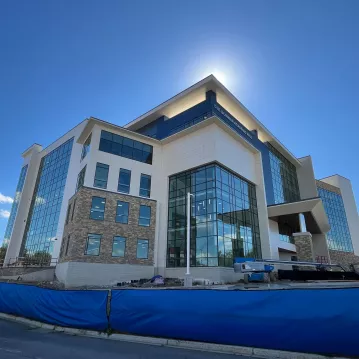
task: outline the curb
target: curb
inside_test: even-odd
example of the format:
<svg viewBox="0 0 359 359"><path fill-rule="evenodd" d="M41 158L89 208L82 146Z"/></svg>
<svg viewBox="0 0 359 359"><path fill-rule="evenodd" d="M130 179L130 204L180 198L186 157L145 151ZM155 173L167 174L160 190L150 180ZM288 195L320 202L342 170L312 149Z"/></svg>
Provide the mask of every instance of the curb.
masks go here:
<svg viewBox="0 0 359 359"><path fill-rule="evenodd" d="M136 343L160 346L164 346L192 350L206 351L227 354L248 356L256 358L279 359L345 359L345 357L337 357L314 354L293 352L258 348L219 344L200 342L195 342L183 340L178 340L122 334L113 334L109 335L105 333L89 330L62 327L12 315L0 313L0 319L3 319L24 324L33 327L41 328L70 335L78 336L82 336L94 338Z"/></svg>

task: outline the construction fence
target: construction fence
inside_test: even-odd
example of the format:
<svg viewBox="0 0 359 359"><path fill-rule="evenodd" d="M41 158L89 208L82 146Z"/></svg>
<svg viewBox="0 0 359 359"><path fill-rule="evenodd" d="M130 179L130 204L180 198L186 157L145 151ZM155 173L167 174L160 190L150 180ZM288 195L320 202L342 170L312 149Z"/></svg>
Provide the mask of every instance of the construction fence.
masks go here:
<svg viewBox="0 0 359 359"><path fill-rule="evenodd" d="M141 289L60 291L16 284L0 283L0 312L22 316L54 325L138 335L207 342L260 348L346 356L358 356L357 331L359 324L359 312L357 308L359 301L359 288L337 289L302 289L245 291L166 289L162 290Z"/></svg>

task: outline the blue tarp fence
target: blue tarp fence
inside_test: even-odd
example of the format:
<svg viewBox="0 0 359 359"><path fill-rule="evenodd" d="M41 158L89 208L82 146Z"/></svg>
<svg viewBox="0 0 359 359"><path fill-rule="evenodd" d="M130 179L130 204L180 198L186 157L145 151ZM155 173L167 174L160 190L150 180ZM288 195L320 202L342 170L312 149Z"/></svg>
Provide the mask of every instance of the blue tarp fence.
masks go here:
<svg viewBox="0 0 359 359"><path fill-rule="evenodd" d="M291 351L355 356L359 354L358 332L359 328L359 289L332 289L308 290L241 291L191 290L118 290L112 292L110 319L110 327L117 331L134 334L244 346Z"/></svg>
<svg viewBox="0 0 359 359"><path fill-rule="evenodd" d="M109 321L106 312L108 291L60 291L16 284L0 283L0 312L21 316L56 325L103 331L109 328L123 333L244 346L272 349L346 356L359 356L358 332L359 328L359 288L345 289L242 291L196 290L112 290L111 307Z"/></svg>
<svg viewBox="0 0 359 359"><path fill-rule="evenodd" d="M108 328L108 320L106 310L108 291L59 291L32 286L4 283L0 283L0 312L24 317L55 325L103 331Z"/></svg>

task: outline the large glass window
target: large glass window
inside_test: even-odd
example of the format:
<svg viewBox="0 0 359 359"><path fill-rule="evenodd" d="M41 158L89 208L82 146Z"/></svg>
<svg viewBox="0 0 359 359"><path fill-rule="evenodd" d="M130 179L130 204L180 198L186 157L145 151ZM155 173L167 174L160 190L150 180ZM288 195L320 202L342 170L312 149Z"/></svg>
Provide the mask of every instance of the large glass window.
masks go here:
<svg viewBox="0 0 359 359"><path fill-rule="evenodd" d="M92 203L90 213L90 218L96 220L104 220L104 216L105 210L106 199L101 197L92 197Z"/></svg>
<svg viewBox="0 0 359 359"><path fill-rule="evenodd" d="M11 236L14 224L18 209L18 207L20 200L24 184L27 172L28 165L25 165L21 170L20 175L16 189L16 194L15 192L14 200L12 205L10 214L5 232L4 239L4 244L6 245L9 243Z"/></svg>
<svg viewBox="0 0 359 359"><path fill-rule="evenodd" d="M186 263L186 231L187 227L186 218L187 192L194 194L191 200L191 266L223 266L232 267L234 257L248 257L261 258L261 249L255 186L242 178L217 165L213 164L171 176L169 180L169 206L168 210L167 267L184 267Z"/></svg>
<svg viewBox="0 0 359 359"><path fill-rule="evenodd" d="M138 239L137 244L137 256L135 256L139 259L147 259L148 257L148 249L149 241L145 239Z"/></svg>
<svg viewBox="0 0 359 359"><path fill-rule="evenodd" d="M139 220L138 224L141 226L150 226L151 216L151 207L149 206L141 205L140 208L139 216Z"/></svg>
<svg viewBox="0 0 359 359"><path fill-rule="evenodd" d="M128 224L129 208L129 202L117 201L116 220L116 222L124 224Z"/></svg>
<svg viewBox="0 0 359 359"><path fill-rule="evenodd" d="M293 233L299 232L299 229L293 229L288 223L284 223L280 222L278 224L279 234L280 240L286 242L294 244L294 240Z"/></svg>
<svg viewBox="0 0 359 359"><path fill-rule="evenodd" d="M85 255L98 256L100 253L100 248L102 235L100 234L88 234L85 251Z"/></svg>
<svg viewBox="0 0 359 359"><path fill-rule="evenodd" d="M124 157L149 164L152 164L153 148L152 146L129 138L122 136L107 131L101 130L101 136L99 150L109 153Z"/></svg>
<svg viewBox="0 0 359 359"><path fill-rule="evenodd" d="M343 200L339 188L317 181L318 193L322 200L326 214L327 214L329 222L331 228L327 235L328 249L335 250L347 252L353 252L353 247L345 210Z"/></svg>
<svg viewBox="0 0 359 359"><path fill-rule="evenodd" d="M141 174L140 184L140 188L139 195L145 197L150 197L151 187L151 176L145 174Z"/></svg>
<svg viewBox="0 0 359 359"><path fill-rule="evenodd" d="M109 170L109 165L104 164L100 163L97 163L96 168L94 183L94 187L97 187L106 189L107 187L108 174Z"/></svg>
<svg viewBox="0 0 359 359"><path fill-rule="evenodd" d="M131 173L131 171L126 169L122 169L121 167L119 175L118 188L118 192L127 193L127 195L130 191Z"/></svg>
<svg viewBox="0 0 359 359"><path fill-rule="evenodd" d="M76 192L84 185L84 181L86 172L86 166L84 166L84 167L80 172L78 176L76 190Z"/></svg>
<svg viewBox="0 0 359 359"><path fill-rule="evenodd" d="M125 256L126 244L126 238L119 236L115 236L113 240L112 257L123 257Z"/></svg>
<svg viewBox="0 0 359 359"><path fill-rule="evenodd" d="M82 149L81 160L86 157L87 153L90 151L91 137L91 133L88 138L86 140L84 144Z"/></svg>
<svg viewBox="0 0 359 359"><path fill-rule="evenodd" d="M267 143L269 150L270 162L275 204L293 202L300 200L300 195L297 177L296 167L291 163L278 151L271 145Z"/></svg>
<svg viewBox="0 0 359 359"><path fill-rule="evenodd" d="M31 204L24 234L23 245L21 249L21 256L25 247L28 254L32 254L38 252L45 252L52 253L54 241L56 240L56 235L65 186L73 143L73 137L43 157L40 164L37 179Z"/></svg>

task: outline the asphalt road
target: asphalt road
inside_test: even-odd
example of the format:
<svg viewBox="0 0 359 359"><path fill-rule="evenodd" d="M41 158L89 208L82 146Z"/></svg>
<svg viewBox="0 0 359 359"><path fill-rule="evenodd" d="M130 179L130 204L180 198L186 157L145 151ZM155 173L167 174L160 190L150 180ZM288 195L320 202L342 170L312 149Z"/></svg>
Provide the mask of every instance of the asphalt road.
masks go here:
<svg viewBox="0 0 359 359"><path fill-rule="evenodd" d="M231 358L242 359L249 359L248 357L197 351L132 343L99 339L68 335L39 328L31 328L25 325L18 323L0 320L0 359L65 359L120 359L215 359L227 359Z"/></svg>

